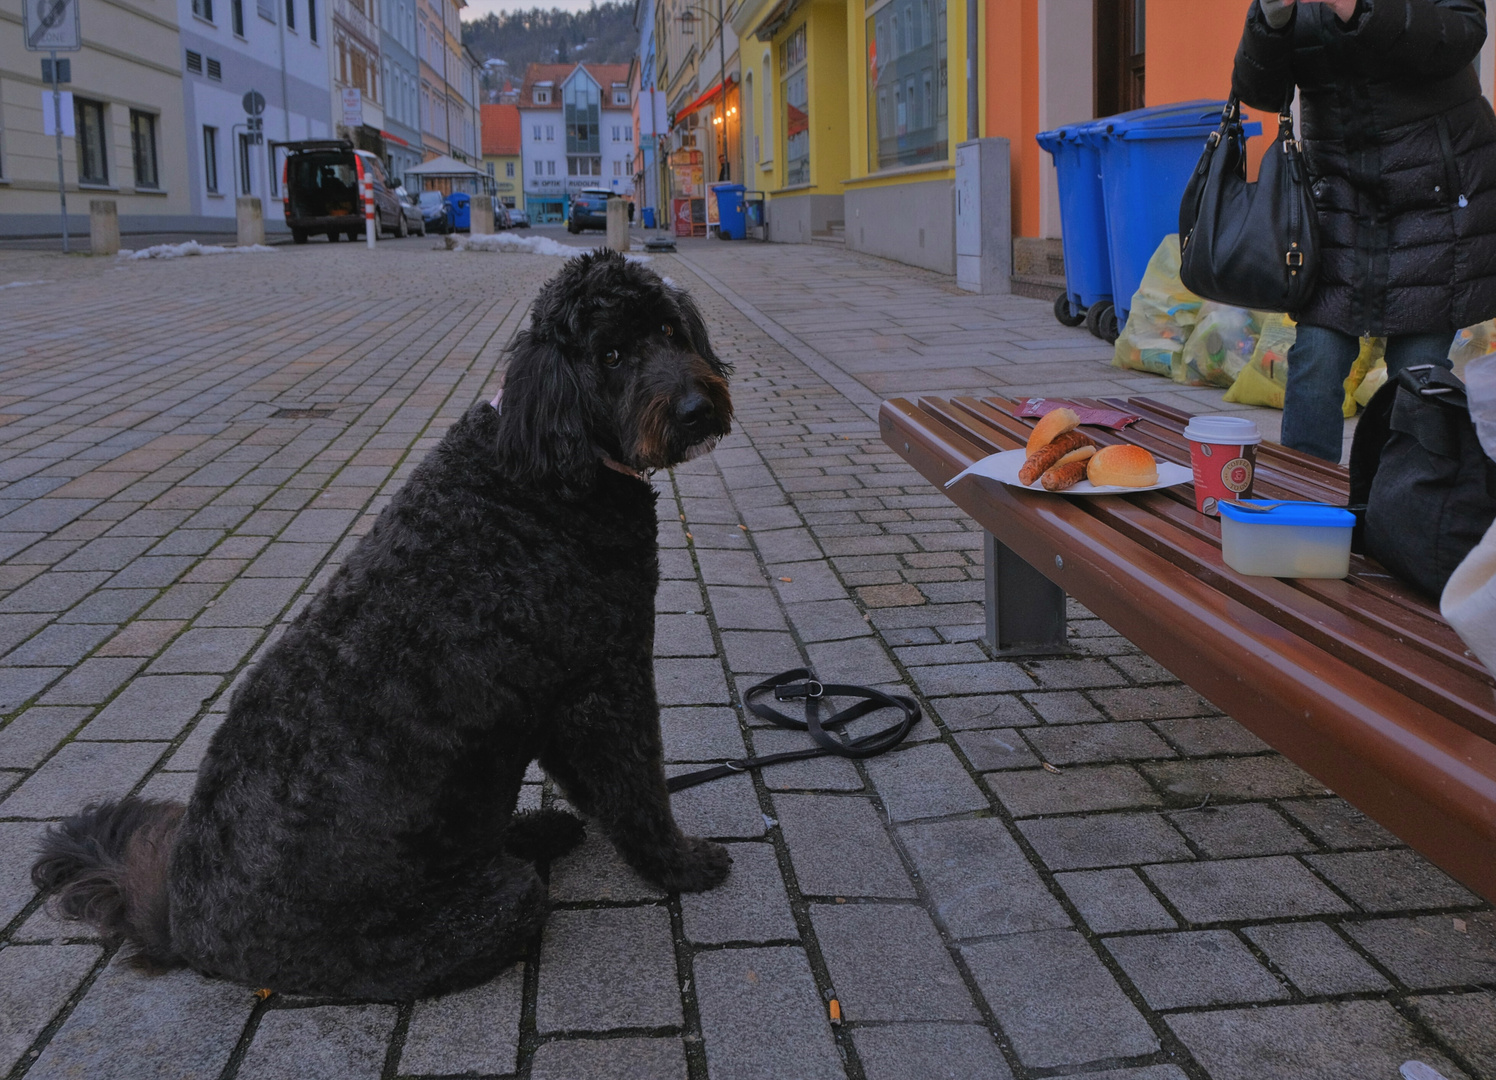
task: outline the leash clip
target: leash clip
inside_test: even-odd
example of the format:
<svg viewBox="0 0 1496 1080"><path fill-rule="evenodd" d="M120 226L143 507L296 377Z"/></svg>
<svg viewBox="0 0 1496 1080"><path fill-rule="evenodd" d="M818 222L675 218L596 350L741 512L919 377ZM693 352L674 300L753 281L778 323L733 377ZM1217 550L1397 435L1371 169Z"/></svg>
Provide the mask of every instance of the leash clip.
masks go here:
<svg viewBox="0 0 1496 1080"><path fill-rule="evenodd" d="M805 698L816 700L824 698L824 685L818 680L811 678L802 683L788 684L775 687L774 691L776 699L781 701Z"/></svg>

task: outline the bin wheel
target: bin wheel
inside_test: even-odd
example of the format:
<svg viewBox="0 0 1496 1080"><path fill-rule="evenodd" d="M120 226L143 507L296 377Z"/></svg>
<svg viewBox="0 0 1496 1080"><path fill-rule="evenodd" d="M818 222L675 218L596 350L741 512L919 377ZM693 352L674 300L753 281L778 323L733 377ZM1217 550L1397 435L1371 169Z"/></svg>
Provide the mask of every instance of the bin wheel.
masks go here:
<svg viewBox="0 0 1496 1080"><path fill-rule="evenodd" d="M1119 325L1118 316L1114 304L1108 302L1097 312L1098 305L1094 305L1088 312L1088 327L1095 336L1109 344L1114 344L1119 335ZM1093 322L1091 313L1096 313Z"/></svg>
<svg viewBox="0 0 1496 1080"><path fill-rule="evenodd" d="M1054 313L1058 322L1067 327L1078 327L1086 321L1086 314L1072 306L1067 294L1061 293L1054 302Z"/></svg>
<svg viewBox="0 0 1496 1080"><path fill-rule="evenodd" d="M1100 300L1090 306L1086 311L1085 324L1090 333L1099 338L1105 338L1102 328L1103 318L1109 313L1114 312L1114 304L1109 300Z"/></svg>

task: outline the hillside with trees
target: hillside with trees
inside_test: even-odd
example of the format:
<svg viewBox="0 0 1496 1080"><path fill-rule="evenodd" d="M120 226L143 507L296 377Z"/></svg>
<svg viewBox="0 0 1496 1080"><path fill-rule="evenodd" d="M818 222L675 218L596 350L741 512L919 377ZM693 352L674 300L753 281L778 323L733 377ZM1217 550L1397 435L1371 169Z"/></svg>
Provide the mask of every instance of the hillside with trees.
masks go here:
<svg viewBox="0 0 1496 1080"><path fill-rule="evenodd" d="M634 54L639 36L632 26L633 3L604 2L584 11L545 10L537 7L529 10L490 15L463 23L463 40L482 58L503 60L517 85L527 65L534 62L627 62Z"/></svg>

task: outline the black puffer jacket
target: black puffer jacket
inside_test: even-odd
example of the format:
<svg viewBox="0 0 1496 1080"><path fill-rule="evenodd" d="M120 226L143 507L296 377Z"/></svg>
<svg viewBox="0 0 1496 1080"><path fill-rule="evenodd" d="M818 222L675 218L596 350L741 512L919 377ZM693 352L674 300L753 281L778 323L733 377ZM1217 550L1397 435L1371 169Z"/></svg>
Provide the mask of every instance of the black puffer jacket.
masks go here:
<svg viewBox="0 0 1496 1080"><path fill-rule="evenodd" d="M1472 65L1486 37L1484 0L1360 0L1352 20L1342 24L1326 4L1296 4L1291 22L1273 30L1253 0L1234 66L1233 89L1246 105L1276 112L1295 83L1299 86L1304 147L1320 217L1321 267L1318 291L1299 315L1300 321L1362 336L1451 331L1496 317L1496 119Z"/></svg>

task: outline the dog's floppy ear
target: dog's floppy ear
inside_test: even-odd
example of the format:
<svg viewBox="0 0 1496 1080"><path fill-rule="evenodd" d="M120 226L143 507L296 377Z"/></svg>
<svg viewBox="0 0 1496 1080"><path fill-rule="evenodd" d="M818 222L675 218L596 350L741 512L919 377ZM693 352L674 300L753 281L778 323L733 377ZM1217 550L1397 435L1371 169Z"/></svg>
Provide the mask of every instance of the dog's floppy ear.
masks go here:
<svg viewBox="0 0 1496 1080"><path fill-rule="evenodd" d="M533 330L519 332L511 349L504 384L498 430L498 444L501 471L515 482L532 487L558 487L569 493L589 487L595 475L597 455L589 439L585 392L577 372L554 342L538 337Z"/></svg>
<svg viewBox="0 0 1496 1080"><path fill-rule="evenodd" d="M671 287L670 292L679 312L684 331L692 351L705 360L723 376L731 376L733 366L718 358L712 350L704 320L699 310L688 293L682 289Z"/></svg>

